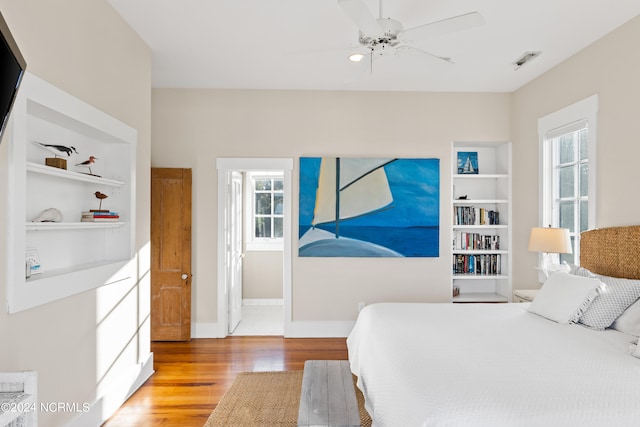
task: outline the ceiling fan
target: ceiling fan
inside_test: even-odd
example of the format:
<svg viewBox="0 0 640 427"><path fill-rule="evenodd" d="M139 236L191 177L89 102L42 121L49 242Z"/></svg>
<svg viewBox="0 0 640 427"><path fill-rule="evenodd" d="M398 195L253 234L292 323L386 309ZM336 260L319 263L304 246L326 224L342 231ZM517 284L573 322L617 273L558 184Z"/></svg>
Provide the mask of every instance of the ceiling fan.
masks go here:
<svg viewBox="0 0 640 427"><path fill-rule="evenodd" d="M375 18L362 0L337 0L347 16L355 23L359 30L359 42L361 49L349 57L352 61L357 62L369 55L372 67L374 58L392 54L397 54L402 50L413 50L448 63L454 63L449 57L439 56L414 47L410 43L414 41L419 41L444 34L450 33L483 25L484 21L482 15L477 12L472 12L406 29L399 21L383 17L383 7L382 0L379 3L379 18Z"/></svg>

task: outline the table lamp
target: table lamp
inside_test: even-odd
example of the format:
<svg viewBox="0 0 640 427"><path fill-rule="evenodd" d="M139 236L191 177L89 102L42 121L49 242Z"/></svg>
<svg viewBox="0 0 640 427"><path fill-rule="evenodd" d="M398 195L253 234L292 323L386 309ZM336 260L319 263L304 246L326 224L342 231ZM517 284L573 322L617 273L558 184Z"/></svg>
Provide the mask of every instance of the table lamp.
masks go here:
<svg viewBox="0 0 640 427"><path fill-rule="evenodd" d="M531 229L528 250L530 251L543 253L539 268L542 275L539 275L539 279L543 282L547 279L550 273L554 271L567 271L568 268L560 264L558 254L568 254L572 253L572 247L570 237L569 230L564 228L540 227L535 227Z"/></svg>

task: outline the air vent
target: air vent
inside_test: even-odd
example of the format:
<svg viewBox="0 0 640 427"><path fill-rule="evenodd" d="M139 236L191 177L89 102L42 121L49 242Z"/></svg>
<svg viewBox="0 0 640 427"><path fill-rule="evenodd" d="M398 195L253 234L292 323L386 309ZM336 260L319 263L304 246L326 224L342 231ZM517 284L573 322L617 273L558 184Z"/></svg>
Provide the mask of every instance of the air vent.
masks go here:
<svg viewBox="0 0 640 427"><path fill-rule="evenodd" d="M514 67L514 70L517 70L534 59L538 57L541 53L540 51L529 51L525 53L518 59L513 63Z"/></svg>

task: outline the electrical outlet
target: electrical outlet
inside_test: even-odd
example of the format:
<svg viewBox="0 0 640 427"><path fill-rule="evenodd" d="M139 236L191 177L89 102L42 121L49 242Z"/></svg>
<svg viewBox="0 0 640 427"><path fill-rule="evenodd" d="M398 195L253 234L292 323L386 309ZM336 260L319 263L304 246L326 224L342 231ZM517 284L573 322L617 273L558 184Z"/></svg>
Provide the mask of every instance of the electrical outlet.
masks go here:
<svg viewBox="0 0 640 427"><path fill-rule="evenodd" d="M365 302L359 302L358 305L358 312L360 312L365 306Z"/></svg>

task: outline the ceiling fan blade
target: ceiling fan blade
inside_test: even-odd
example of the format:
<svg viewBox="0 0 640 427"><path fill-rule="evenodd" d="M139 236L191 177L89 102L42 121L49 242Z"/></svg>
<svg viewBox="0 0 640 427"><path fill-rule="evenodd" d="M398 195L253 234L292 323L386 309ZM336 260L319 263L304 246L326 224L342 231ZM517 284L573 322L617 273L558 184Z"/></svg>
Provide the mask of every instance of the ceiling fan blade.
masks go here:
<svg viewBox="0 0 640 427"><path fill-rule="evenodd" d="M405 40L408 38L415 41L422 40L437 36L480 26L484 24L484 18L477 11L434 22L411 28L404 31Z"/></svg>
<svg viewBox="0 0 640 427"><path fill-rule="evenodd" d="M373 37L381 35L383 31L377 21L362 0L338 0L338 3L359 29L364 35Z"/></svg>
<svg viewBox="0 0 640 427"><path fill-rule="evenodd" d="M400 46L396 49L398 53L404 52L413 52L430 57L430 58L438 60L450 65L455 65L451 58L447 57L439 56L428 52L421 49L416 48L412 46Z"/></svg>

